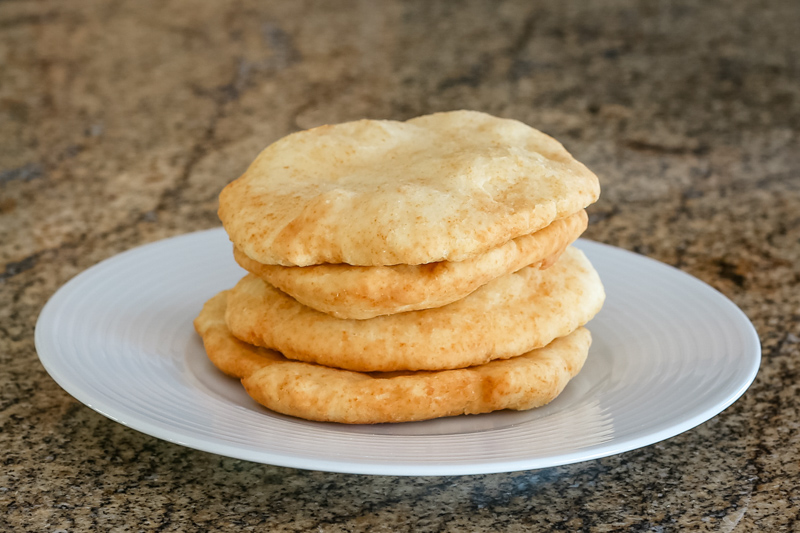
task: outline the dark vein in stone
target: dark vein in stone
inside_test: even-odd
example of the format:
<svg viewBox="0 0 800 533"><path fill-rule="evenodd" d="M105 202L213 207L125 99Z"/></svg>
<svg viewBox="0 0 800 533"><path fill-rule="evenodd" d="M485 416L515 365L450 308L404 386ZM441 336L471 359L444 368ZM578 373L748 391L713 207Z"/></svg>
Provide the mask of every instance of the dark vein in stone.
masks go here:
<svg viewBox="0 0 800 533"><path fill-rule="evenodd" d="M31 269L35 266L39 258L43 252L38 252L24 258L24 259L6 264L4 270L0 275L0 283L4 282L8 279L21 273Z"/></svg>
<svg viewBox="0 0 800 533"><path fill-rule="evenodd" d="M34 25L50 22L58 17L58 14L54 12L31 15L24 15L4 20L0 20L0 30L15 28L19 26Z"/></svg>

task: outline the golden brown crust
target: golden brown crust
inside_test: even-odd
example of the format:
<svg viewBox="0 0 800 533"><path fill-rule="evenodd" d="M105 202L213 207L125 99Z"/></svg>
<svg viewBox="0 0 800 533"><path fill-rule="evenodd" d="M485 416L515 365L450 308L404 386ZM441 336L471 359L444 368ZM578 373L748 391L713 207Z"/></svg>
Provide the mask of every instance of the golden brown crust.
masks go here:
<svg viewBox="0 0 800 533"><path fill-rule="evenodd" d="M540 269L552 265L569 244L579 237L586 228L588 218L584 209L577 213L555 221L545 228L533 234L519 237L474 258L459 262L446 261L424 265L400 265L363 267L340 264L334 265L329 264L304 267L288 267L258 263L234 247L234 257L242 267L309 307L341 319L367 319L379 316L444 306L466 296L493 279L536 263Z"/></svg>
<svg viewBox="0 0 800 533"><path fill-rule="evenodd" d="M265 365L269 361L276 362L285 361L284 357L278 353L267 349L246 344L231 335L225 322L225 312L227 305L227 296L230 291L223 291L206 302L198 317L194 321L194 327L203 340L207 355L211 361L219 370L232 377L241 378L251 374Z"/></svg>
<svg viewBox="0 0 800 533"><path fill-rule="evenodd" d="M224 315L227 293L223 292L210 300L195 321L195 327L202 337L209 357L223 372L239 377L248 393L259 403L277 412L310 420L357 424L415 421L462 414L477 414L503 409L522 410L540 406L552 401L583 366L592 339L587 329L582 328L541 348L511 359L493 362L471 368L433 372L407 372L387 374L368 374L335 369L313 364L288 360L276 352L248 345L233 337L225 325Z"/></svg>
<svg viewBox="0 0 800 533"><path fill-rule="evenodd" d="M220 195L219 217L235 246L248 257L260 263L293 266L338 263L366 266L462 261L484 253L512 239L532 233L595 202L600 192L597 177L568 153L556 140L519 122L468 110L422 116L405 122L366 120L322 127L289 135L266 148L239 179L228 185Z"/></svg>
<svg viewBox="0 0 800 533"><path fill-rule="evenodd" d="M226 322L232 333L245 342L278 350L288 358L357 371L432 370L450 369L482 364L494 359L509 358L550 343L553 339L566 335L591 319L602 306L604 294L600 279L582 252L570 246L556 264L546 270L528 267L496 279L462 299L443 307L360 320L337 319L303 305L253 275L246 276L229 292Z"/></svg>

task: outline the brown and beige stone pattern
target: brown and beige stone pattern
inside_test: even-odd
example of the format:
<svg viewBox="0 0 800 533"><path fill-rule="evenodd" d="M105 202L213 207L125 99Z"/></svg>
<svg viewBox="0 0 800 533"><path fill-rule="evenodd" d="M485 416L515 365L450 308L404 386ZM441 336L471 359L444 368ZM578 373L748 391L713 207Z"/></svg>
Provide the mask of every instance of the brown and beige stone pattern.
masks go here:
<svg viewBox="0 0 800 533"><path fill-rule="evenodd" d="M0 522L1 531L613 531L800 531L800 98L800 4L793 0L698 2L400 2L116 1L0 0ZM369 477L296 470L228 459L167 443L118 425L72 399L49 378L37 359L33 341L35 319L45 302L68 279L104 258L143 243L216 225L216 195L269 142L304 127L365 117L400 119L460 107L520 119L557 137L602 178L603 197L590 211L589 237L669 263L713 285L738 304L755 323L763 342L763 366L754 384L741 400L711 421L665 442L613 457L544 470L491 475L432 478Z"/></svg>

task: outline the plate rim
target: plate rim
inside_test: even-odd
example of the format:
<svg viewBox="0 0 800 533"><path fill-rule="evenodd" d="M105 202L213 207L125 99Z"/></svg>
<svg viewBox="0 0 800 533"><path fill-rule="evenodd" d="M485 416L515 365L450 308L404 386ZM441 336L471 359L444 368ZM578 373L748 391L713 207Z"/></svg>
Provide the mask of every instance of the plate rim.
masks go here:
<svg viewBox="0 0 800 533"><path fill-rule="evenodd" d="M187 233L139 245L107 258L78 273L61 286L48 300L37 318L34 334L34 341L38 359L50 377L68 394L96 412L126 427L165 441L205 452L248 461L284 467L339 473L408 476L474 475L537 469L577 463L615 455L654 444L673 437L692 429L723 412L742 396L752 384L759 370L762 356L760 338L751 320L733 301L711 285L677 268L646 256L608 244L580 238L578 244L582 250L593 247L606 253L627 255L638 261L645 261L655 267L668 269L682 281L701 286L710 291L746 326L741 333L748 346L742 346L742 352L752 354L746 374L736 391L728 396L725 401L708 406L695 415L663 429L623 440L615 439L570 453L512 460L507 459L445 464L397 463L382 461L354 461L315 457L299 454L278 454L241 445L212 441L192 435L191 431L181 428L167 430L143 416L130 415L111 400L97 397L74 383L60 371L54 361L55 340L47 337L46 325L52 324L62 303L69 295L69 288L114 263L123 261L149 247L164 246L177 240L206 238L224 232L222 227Z"/></svg>

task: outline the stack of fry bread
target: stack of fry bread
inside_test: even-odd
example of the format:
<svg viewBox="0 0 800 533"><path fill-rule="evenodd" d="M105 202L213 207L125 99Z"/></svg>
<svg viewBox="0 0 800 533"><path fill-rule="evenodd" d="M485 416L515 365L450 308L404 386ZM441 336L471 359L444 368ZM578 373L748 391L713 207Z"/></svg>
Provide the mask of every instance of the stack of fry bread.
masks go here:
<svg viewBox="0 0 800 533"><path fill-rule="evenodd" d="M405 422L507 409L526 410L551 402L583 367L592 339L585 326L602 307L605 295L600 278L584 254L572 244L587 227L586 208L599 198L599 179L552 138L520 122L473 111L454 111L423 116L406 121L361 120L293 133L266 148L241 177L226 186L220 196L219 216L233 245L234 260L248 273L233 287L209 299L194 323L212 363L224 373L239 379L250 396L272 411L309 420L353 424Z"/></svg>

